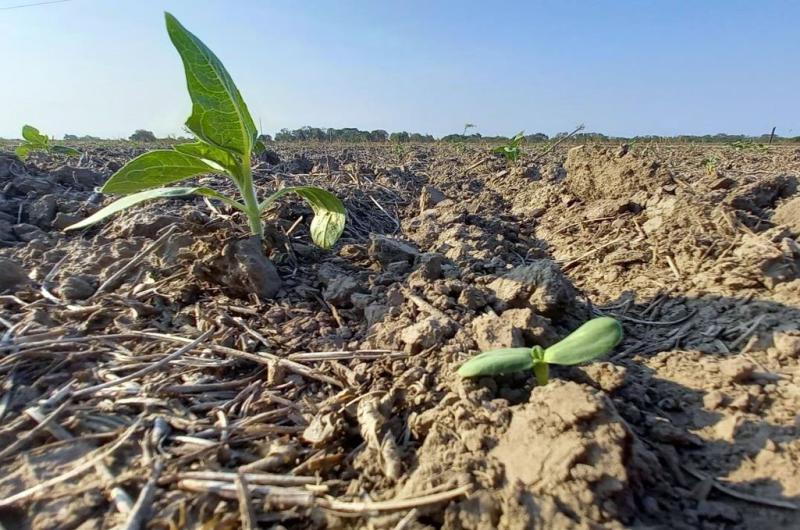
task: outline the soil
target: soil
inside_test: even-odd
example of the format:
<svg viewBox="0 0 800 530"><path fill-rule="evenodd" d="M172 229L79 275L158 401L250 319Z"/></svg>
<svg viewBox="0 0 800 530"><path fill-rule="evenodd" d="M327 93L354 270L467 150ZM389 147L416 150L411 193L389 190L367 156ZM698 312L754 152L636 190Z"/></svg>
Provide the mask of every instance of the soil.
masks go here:
<svg viewBox="0 0 800 530"><path fill-rule="evenodd" d="M260 195L285 185L314 184L336 191L348 209L348 228L332 252L313 247L307 234L311 211L300 200L288 199L266 213L267 235L262 243L249 238L241 215L214 201L192 198L147 204L79 234L60 231L109 201L94 188L141 150L110 143L87 147L79 161L38 154L25 163L0 152L0 522L6 529L102 529L140 520L127 528L355 528L386 529L660 528L692 529L799 528L800 514L800 147L737 149L728 145L569 145L535 161L533 151L511 166L478 146L273 145L255 168ZM486 348L553 344L590 317L605 314L622 320L626 338L606 359L585 366L551 369L551 383L539 388L529 373L462 381L455 372L464 360ZM203 177L201 183L233 191L220 177Z"/></svg>

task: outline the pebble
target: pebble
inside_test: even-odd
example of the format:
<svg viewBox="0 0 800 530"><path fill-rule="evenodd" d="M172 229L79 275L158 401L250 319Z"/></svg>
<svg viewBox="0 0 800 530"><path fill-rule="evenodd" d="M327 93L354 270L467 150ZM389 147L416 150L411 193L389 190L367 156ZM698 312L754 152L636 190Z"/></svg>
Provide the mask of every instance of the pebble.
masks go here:
<svg viewBox="0 0 800 530"><path fill-rule="evenodd" d="M69 276L63 280L59 287L59 294L64 298L68 300L85 300L94 294L95 288L90 282L80 276Z"/></svg>
<svg viewBox="0 0 800 530"><path fill-rule="evenodd" d="M6 258L0 258L0 291L11 290L30 281L27 272L16 262Z"/></svg>

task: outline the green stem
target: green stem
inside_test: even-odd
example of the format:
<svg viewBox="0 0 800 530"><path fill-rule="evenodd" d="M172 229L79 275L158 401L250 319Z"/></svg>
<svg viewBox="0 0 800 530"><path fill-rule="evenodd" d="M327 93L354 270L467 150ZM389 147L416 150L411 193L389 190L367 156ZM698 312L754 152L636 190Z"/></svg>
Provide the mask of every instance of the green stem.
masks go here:
<svg viewBox="0 0 800 530"><path fill-rule="evenodd" d="M249 225L253 235L262 238L263 236L263 224L261 220L259 205L253 183L252 173L249 160L245 160L240 169L241 173L239 176L239 184L240 192L242 196Z"/></svg>
<svg viewBox="0 0 800 530"><path fill-rule="evenodd" d="M549 375L549 365L544 362L541 362L534 364L533 369L537 381L537 385L542 386L546 385L548 381Z"/></svg>

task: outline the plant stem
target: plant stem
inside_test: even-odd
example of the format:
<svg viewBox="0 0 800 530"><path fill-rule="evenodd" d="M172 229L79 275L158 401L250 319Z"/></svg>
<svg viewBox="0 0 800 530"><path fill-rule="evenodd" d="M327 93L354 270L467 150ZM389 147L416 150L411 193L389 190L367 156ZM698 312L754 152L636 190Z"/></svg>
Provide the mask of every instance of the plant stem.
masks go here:
<svg viewBox="0 0 800 530"><path fill-rule="evenodd" d="M548 381L549 377L549 365L545 362L541 362L534 364L533 369L537 381L537 385L542 386L546 385Z"/></svg>
<svg viewBox="0 0 800 530"><path fill-rule="evenodd" d="M240 180L240 192L242 196L250 228L252 234L260 239L263 237L263 224L261 220L259 205L253 183L252 173L249 160L242 161Z"/></svg>

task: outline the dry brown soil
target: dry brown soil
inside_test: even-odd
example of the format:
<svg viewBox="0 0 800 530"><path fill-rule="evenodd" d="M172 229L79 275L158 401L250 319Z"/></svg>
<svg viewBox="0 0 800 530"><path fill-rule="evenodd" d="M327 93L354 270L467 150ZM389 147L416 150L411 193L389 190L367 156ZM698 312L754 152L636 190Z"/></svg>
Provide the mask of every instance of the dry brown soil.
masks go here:
<svg viewBox="0 0 800 530"><path fill-rule="evenodd" d="M275 146L256 165L260 193L301 182L325 186L339 193L349 210L348 228L332 252L316 249L308 239L309 208L297 200L285 201L264 216L270 230L262 245L247 239L242 217L218 204L195 198L152 203L77 234L59 231L110 200L92 190L140 150L112 144L88 148L79 161L37 155L24 164L7 153L0 157L0 522L5 529L102 529L139 518L130 528L323 528L424 529L622 528L689 529L800 528L800 193L800 148L790 146L744 149L722 146L570 145L534 162L531 149L516 166L491 156L477 146ZM465 359L486 348L553 343L593 315L612 315L623 322L626 338L608 358L585 366L553 369L551 383L540 388L528 373L463 381L454 372ZM229 187L220 177L206 177L203 183Z"/></svg>

